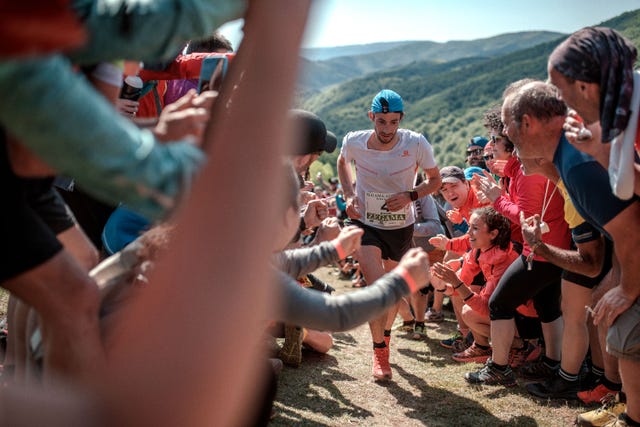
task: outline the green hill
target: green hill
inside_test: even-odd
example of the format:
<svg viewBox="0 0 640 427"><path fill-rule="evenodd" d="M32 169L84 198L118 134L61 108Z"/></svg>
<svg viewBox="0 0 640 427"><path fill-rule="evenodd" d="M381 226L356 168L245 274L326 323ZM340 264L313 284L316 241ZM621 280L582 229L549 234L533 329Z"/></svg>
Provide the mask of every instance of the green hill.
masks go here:
<svg viewBox="0 0 640 427"><path fill-rule="evenodd" d="M384 49L387 44L372 44L372 53L364 50L367 45L362 46L356 54L337 57L321 61L303 60L301 76L299 80L299 85L302 90L308 93L324 89L333 84L337 84L355 78L364 76L373 72L399 67L419 61L443 62L472 57L494 57L520 50L561 37L561 33L537 31L505 34L489 38L466 41L451 41L443 43L428 41L418 41L399 43L388 43L388 48ZM346 48L333 48L343 52L351 52Z"/></svg>
<svg viewBox="0 0 640 427"><path fill-rule="evenodd" d="M366 115L372 96L383 88L390 88L401 94L405 100L406 115L402 126L423 133L432 143L439 165L464 165L464 150L466 142L472 136L485 133L482 123L483 111L500 102L502 92L509 83L526 77L545 79L547 58L551 52L565 37L555 40L495 58L468 58L442 63L419 61L405 66L379 72L335 86L304 101L301 106L318 114L341 139L348 130L370 128L371 124ZM631 40L636 46L640 46L640 9L599 24L618 30ZM335 175L335 161L338 154L337 150L332 155L323 155L320 159L325 165L316 165L327 175Z"/></svg>

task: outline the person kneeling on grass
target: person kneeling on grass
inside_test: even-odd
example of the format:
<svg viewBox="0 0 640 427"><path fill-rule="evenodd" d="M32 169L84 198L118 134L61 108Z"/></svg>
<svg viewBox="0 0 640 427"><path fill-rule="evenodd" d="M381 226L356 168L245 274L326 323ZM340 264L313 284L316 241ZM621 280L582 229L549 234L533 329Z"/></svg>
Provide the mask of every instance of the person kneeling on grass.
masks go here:
<svg viewBox="0 0 640 427"><path fill-rule="evenodd" d="M458 275L448 264L435 263L431 269L433 275L441 280L433 281L436 291L458 296L463 300L462 317L473 334L474 343L468 348L454 346L453 359L460 362L475 362L484 363L491 356L490 337L490 325L488 301L503 273L518 256L510 240L511 227L508 219L490 207L474 209L469 221L468 240L472 249L464 255L461 269ZM486 284L481 288L472 285L473 279L481 271L486 279ZM520 306L518 310L530 318L532 309L530 306Z"/></svg>

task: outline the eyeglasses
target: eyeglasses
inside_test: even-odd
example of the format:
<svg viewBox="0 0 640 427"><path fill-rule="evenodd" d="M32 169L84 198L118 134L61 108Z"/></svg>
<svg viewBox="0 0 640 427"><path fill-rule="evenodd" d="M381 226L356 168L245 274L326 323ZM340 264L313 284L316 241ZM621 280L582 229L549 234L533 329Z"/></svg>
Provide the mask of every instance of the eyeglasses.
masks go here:
<svg viewBox="0 0 640 427"><path fill-rule="evenodd" d="M492 160L494 159L494 155L492 154L487 155L483 156L483 159L486 161Z"/></svg>
<svg viewBox="0 0 640 427"><path fill-rule="evenodd" d="M467 155L482 155L483 151L483 149L479 148L480 149L467 150Z"/></svg>

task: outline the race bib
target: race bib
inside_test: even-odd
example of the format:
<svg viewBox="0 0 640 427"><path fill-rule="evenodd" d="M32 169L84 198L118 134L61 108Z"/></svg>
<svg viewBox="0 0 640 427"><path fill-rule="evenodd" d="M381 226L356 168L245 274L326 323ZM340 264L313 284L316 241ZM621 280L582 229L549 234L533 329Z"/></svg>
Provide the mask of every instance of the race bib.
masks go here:
<svg viewBox="0 0 640 427"><path fill-rule="evenodd" d="M408 211L411 207L411 204L396 212L391 212L386 205L385 200L392 196L394 193L365 192L365 204L366 222L372 225L382 228L397 228L405 225L407 218Z"/></svg>

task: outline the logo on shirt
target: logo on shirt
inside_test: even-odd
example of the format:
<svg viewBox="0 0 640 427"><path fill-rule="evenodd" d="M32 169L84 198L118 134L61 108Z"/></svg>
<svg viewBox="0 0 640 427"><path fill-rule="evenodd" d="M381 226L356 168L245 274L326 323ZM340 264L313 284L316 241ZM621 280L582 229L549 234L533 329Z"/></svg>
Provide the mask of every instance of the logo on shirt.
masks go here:
<svg viewBox="0 0 640 427"><path fill-rule="evenodd" d="M404 150L402 154L401 153L401 157L409 157L410 155L409 151L408 150Z"/></svg>

